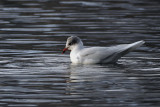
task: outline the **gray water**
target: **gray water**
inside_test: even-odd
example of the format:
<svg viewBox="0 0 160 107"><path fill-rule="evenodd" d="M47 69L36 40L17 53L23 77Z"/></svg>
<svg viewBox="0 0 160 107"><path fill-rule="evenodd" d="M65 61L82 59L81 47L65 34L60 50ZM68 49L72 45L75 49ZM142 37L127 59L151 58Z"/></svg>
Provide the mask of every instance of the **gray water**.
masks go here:
<svg viewBox="0 0 160 107"><path fill-rule="evenodd" d="M0 106L3 107L80 107L160 107L160 53L160 2L157 0L1 0L0 3ZM67 36L80 36L86 46L107 46L134 42L140 40L144 40L147 42L141 47L120 59L117 64L87 65L72 65L69 58L69 52L65 54L61 54L66 42Z"/></svg>

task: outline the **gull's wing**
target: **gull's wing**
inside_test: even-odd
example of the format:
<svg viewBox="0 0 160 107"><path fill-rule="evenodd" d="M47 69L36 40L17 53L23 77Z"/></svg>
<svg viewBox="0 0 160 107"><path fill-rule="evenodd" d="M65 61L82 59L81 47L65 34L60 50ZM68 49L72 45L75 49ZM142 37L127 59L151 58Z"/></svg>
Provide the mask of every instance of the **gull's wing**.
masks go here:
<svg viewBox="0 0 160 107"><path fill-rule="evenodd" d="M137 41L139 42L135 42L131 44L124 44L115 46L107 47L99 47L85 48L81 51L79 53L80 56L83 61L86 62L91 63L89 62L100 63L111 63L115 62L121 57L129 52L142 45L143 43L144 45L144 41Z"/></svg>

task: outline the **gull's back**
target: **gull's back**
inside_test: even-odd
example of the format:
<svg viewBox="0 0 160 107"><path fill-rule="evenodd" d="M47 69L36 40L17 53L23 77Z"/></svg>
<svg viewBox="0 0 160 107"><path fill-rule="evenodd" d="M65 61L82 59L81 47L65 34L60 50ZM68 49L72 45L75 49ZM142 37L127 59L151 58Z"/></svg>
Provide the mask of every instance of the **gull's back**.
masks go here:
<svg viewBox="0 0 160 107"><path fill-rule="evenodd" d="M114 63L120 58L131 51L140 46L145 43L143 42L145 41L137 41L139 42L135 42L130 44L125 44L119 45L108 47L99 47L85 48L81 50L78 54L79 57L81 61L81 63L86 64L102 63Z"/></svg>

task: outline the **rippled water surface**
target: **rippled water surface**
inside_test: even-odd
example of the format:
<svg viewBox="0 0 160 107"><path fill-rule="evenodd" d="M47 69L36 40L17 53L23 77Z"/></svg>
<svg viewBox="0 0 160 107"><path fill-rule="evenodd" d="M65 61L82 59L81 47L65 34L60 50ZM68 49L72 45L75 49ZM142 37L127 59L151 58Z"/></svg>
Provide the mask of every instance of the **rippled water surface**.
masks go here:
<svg viewBox="0 0 160 107"><path fill-rule="evenodd" d="M157 0L1 0L0 3L0 106L5 107L86 107L160 107L160 46L160 2ZM126 43L131 43L140 40L145 40L146 44L122 58L114 65L71 65L69 57L69 52L65 54L61 54L68 36L75 35L81 37L86 46L107 46Z"/></svg>

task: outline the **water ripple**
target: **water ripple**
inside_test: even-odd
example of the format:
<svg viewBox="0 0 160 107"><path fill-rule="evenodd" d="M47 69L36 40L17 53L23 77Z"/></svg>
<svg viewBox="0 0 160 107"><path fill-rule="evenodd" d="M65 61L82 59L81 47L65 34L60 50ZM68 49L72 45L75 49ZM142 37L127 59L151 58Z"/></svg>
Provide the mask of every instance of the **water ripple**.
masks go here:
<svg viewBox="0 0 160 107"><path fill-rule="evenodd" d="M150 1L142 0L120 0L98 0L88 1L72 0L68 1L62 0L1 0L0 5L0 88L0 106L7 107L42 107L47 106L76 107L74 106L83 107L110 107L114 106L141 107L159 107L160 88L158 84L160 84L159 78L160 74L159 51L160 30L159 23L160 12L159 2L154 0ZM71 64L68 51L66 54L61 54L66 42L67 37L72 35L81 37L87 47L94 46L109 46L119 44L131 43L140 40L145 40L145 44L133 52L121 58L116 64L88 65L77 65Z"/></svg>

